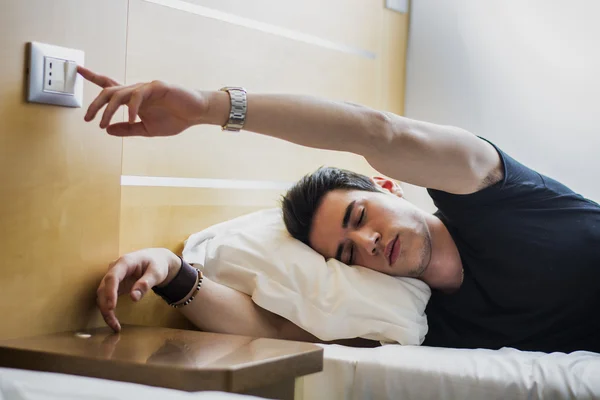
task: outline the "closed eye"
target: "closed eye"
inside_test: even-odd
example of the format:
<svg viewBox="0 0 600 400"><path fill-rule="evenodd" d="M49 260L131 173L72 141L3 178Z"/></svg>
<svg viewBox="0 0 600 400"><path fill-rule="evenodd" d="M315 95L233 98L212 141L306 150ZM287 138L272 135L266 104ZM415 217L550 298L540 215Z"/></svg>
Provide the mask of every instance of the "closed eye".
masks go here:
<svg viewBox="0 0 600 400"><path fill-rule="evenodd" d="M361 211L359 218L356 223L356 227L358 228L359 227L364 223L365 219L365 209L364 207ZM350 256L348 260L348 264L350 265L355 263L354 256L355 250L355 246L351 244L350 252Z"/></svg>
<svg viewBox="0 0 600 400"><path fill-rule="evenodd" d="M364 222L365 212L365 208L363 208L361 212L360 216L357 222L357 227L362 226L360 225Z"/></svg>

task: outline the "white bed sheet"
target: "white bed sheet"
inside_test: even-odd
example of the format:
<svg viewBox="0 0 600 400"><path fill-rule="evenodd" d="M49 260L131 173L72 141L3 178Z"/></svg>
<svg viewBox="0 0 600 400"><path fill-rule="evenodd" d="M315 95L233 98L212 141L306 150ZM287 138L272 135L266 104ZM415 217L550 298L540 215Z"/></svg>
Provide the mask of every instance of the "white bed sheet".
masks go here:
<svg viewBox="0 0 600 400"><path fill-rule="evenodd" d="M600 399L600 354L582 351L569 354L557 353L525 352L509 348L499 350L473 349L449 349L420 346L389 345L371 349L354 348L336 345L323 345L325 352L324 371L303 378L299 383L300 387L297 392L301 394L303 400L326 399L406 399Z"/></svg>
<svg viewBox="0 0 600 400"><path fill-rule="evenodd" d="M221 392L189 392L155 387L138 384L56 373L33 371L0 367L0 400L133 400L137 399L150 400L252 400L261 399L257 397Z"/></svg>

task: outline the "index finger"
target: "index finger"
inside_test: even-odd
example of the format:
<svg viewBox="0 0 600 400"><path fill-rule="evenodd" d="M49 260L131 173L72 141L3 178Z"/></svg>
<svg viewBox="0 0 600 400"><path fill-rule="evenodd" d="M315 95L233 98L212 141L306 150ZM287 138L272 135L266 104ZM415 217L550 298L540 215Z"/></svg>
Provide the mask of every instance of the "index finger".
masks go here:
<svg viewBox="0 0 600 400"><path fill-rule="evenodd" d="M97 74L86 68L82 66L78 65L77 67L77 71L82 77L91 82L103 88L106 88L114 86L119 86L120 84L116 81L106 76L101 75Z"/></svg>
<svg viewBox="0 0 600 400"><path fill-rule="evenodd" d="M112 310L116 307L118 296L118 289L121 283L129 273L130 267L124 259L120 258L110 269L103 279L104 286L101 291L105 301L104 305L106 311Z"/></svg>
<svg viewBox="0 0 600 400"><path fill-rule="evenodd" d="M120 332L121 328L120 324L115 314L114 310L109 310L107 311L100 309L101 314L104 320L109 327L115 332Z"/></svg>
<svg viewBox="0 0 600 400"><path fill-rule="evenodd" d="M97 291L97 298L96 300L97 306L103 318L108 326L112 328L116 332L120 332L120 325L116 317L114 309L107 306L107 302L105 290L105 284L104 279Z"/></svg>

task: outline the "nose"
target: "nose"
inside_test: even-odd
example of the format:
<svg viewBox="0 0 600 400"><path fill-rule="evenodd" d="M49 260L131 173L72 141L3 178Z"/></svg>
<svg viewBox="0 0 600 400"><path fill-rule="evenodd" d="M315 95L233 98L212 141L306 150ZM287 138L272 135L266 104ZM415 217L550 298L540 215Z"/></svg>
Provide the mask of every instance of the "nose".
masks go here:
<svg viewBox="0 0 600 400"><path fill-rule="evenodd" d="M362 229L359 229L351 233L351 240L353 240L357 246L364 249L368 254L372 255L376 255L378 250L379 245L381 240L381 234L373 230L368 229L363 227Z"/></svg>

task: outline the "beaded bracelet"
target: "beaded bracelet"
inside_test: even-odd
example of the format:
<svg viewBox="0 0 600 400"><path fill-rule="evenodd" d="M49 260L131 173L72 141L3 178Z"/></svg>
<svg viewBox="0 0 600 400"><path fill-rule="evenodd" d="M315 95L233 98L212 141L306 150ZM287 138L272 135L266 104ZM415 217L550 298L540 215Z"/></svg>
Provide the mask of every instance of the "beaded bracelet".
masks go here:
<svg viewBox="0 0 600 400"><path fill-rule="evenodd" d="M197 282L196 287L191 297L184 302L178 304L174 303L170 303L169 305L174 308L179 308L187 305L191 303L194 299L201 287L202 286L203 276L202 272L198 269L194 268L197 272Z"/></svg>

